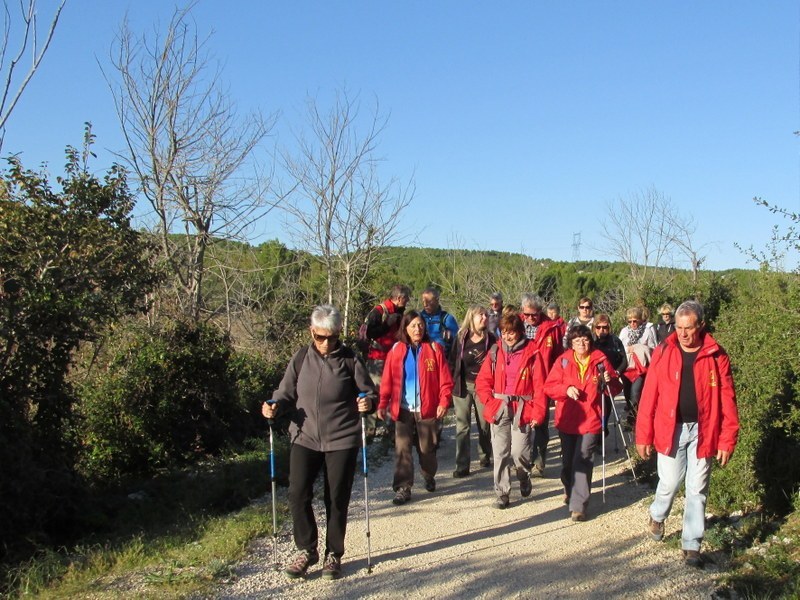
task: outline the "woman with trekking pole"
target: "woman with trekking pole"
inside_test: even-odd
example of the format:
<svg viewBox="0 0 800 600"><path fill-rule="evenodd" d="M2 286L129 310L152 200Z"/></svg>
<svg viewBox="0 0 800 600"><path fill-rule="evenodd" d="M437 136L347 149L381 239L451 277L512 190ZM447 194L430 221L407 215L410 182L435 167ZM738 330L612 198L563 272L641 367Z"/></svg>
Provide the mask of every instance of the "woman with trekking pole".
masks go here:
<svg viewBox="0 0 800 600"><path fill-rule="evenodd" d="M568 349L556 360L547 377L544 389L545 394L556 402L555 426L559 432L562 454L561 480L564 486L564 503L568 505L572 521L585 521L591 489L594 454L603 439L603 390L606 385L612 396L620 392L621 388L616 371L602 351L593 348L593 338L590 329L584 325L576 325L568 331L566 339Z"/></svg>
<svg viewBox="0 0 800 600"><path fill-rule="evenodd" d="M322 575L326 580L340 577L348 510L362 436L361 414L374 411L375 389L362 358L339 341L342 325L341 313L332 305L320 305L312 311L310 328L311 344L300 349L293 357L271 402L262 404L262 414L269 420L286 413L290 421L290 457L288 498L293 521L293 538L298 551L285 568L284 573L290 579L302 578L311 566L319 562L318 531L312 505L314 482L321 470L323 476L327 529Z"/></svg>

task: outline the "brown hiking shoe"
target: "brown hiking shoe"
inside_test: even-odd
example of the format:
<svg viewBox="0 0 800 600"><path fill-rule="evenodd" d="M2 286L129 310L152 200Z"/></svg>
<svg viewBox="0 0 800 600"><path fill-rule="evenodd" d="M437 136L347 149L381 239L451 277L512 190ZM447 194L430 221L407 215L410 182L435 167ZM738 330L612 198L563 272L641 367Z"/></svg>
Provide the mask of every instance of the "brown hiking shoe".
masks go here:
<svg viewBox="0 0 800 600"><path fill-rule="evenodd" d="M658 522L654 520L650 516L649 521L648 529L651 537L654 541L660 541L663 539L665 527L663 522Z"/></svg>
<svg viewBox="0 0 800 600"><path fill-rule="evenodd" d="M341 575L341 559L330 553L326 555L323 563L322 576L323 579L331 580L338 579Z"/></svg>
<svg viewBox="0 0 800 600"><path fill-rule="evenodd" d="M688 566L696 568L703 568L703 560L701 555L699 551L695 550L683 550L684 563Z"/></svg>
<svg viewBox="0 0 800 600"><path fill-rule="evenodd" d="M582 522L586 520L586 516L584 512L573 511L571 514L571 520L575 522Z"/></svg>
<svg viewBox="0 0 800 600"><path fill-rule="evenodd" d="M318 563L319 559L318 553L305 550L303 550L296 555L287 566L284 572L287 578L292 579L297 579L305 576L308 568Z"/></svg>

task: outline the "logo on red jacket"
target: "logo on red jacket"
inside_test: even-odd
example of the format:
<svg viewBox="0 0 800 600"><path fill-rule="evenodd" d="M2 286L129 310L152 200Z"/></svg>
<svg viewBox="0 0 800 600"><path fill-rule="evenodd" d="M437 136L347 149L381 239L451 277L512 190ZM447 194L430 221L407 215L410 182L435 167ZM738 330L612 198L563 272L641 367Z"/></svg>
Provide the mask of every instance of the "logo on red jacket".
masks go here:
<svg viewBox="0 0 800 600"><path fill-rule="evenodd" d="M424 361L425 363L426 371L430 372L434 372L435 370L435 363L434 359L428 358Z"/></svg>
<svg viewBox="0 0 800 600"><path fill-rule="evenodd" d="M714 370L710 370L710 375L709 386L713 388L713 387L717 387L717 383L716 374Z"/></svg>

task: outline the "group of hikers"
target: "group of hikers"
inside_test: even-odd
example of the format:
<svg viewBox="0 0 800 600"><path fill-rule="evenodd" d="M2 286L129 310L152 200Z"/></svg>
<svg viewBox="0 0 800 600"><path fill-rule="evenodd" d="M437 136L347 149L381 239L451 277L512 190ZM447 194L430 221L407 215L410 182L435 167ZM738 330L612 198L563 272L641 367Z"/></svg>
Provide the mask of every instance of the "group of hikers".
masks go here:
<svg viewBox="0 0 800 600"><path fill-rule="evenodd" d="M467 309L461 324L440 306L438 289L426 288L421 295L422 310L406 310L412 295L408 285L395 285L387 298L369 312L360 331L365 356L341 343L342 317L333 305L316 306L310 317L311 344L298 351L288 365L279 388L261 412L270 419L285 413L290 421L289 501L297 553L283 570L289 579L302 578L319 559L317 527L312 508L314 481L322 471L327 524L322 578L335 579L340 576L349 501L365 427L374 436L377 420L393 424L395 452L392 502L400 507L410 500L415 481L414 449L425 491L436 491L437 455L444 417L452 405L456 420L454 478L468 477L473 471L470 437L473 417L477 428L478 468L493 468L494 506L504 510L510 505L512 478L517 480L522 499L532 495L532 478L544 476L552 405L561 447L561 480L570 519L578 523L587 519L595 454L607 432L614 395L625 392L628 425L635 429L636 450L645 460L655 451L659 480L646 529L654 541L663 539L665 522L681 484L686 486L681 548L686 565L702 567L700 547L704 532L705 506L713 458L724 467L735 447L738 430L736 400L728 355L705 329L703 306L693 300L682 303L676 310L664 303L657 326L649 322L646 309L638 306L626 310L626 325L615 336L608 313L595 314L593 301L586 296L577 303L577 315L566 322L557 305L531 293L522 294L519 306L505 306L499 291L490 295L488 308L476 304Z"/></svg>

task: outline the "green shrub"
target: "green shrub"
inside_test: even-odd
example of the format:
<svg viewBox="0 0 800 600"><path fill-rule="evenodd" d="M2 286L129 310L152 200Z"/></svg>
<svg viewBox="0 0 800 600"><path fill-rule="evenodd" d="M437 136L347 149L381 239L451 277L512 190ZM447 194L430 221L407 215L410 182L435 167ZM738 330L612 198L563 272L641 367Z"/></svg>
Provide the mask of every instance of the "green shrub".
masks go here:
<svg viewBox="0 0 800 600"><path fill-rule="evenodd" d="M731 355L737 393L740 423L739 443L727 468L714 470L710 500L716 506L730 510L746 510L760 506L783 515L789 511L800 484L800 396L800 286L797 275L760 272L752 279L749 286L742 285L736 302L720 315L715 336Z"/></svg>
<svg viewBox="0 0 800 600"><path fill-rule="evenodd" d="M243 441L260 423L253 414L258 408L258 399L265 396L263 388L271 379L270 372L255 359L234 355L228 340L212 326L172 322L151 328L133 322L119 329L107 341L88 374L78 385L81 452L79 462L80 472L94 482L108 482L130 475L142 475L163 467L187 463L199 457L217 454L225 447Z"/></svg>

